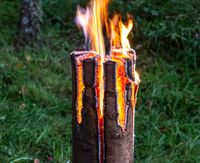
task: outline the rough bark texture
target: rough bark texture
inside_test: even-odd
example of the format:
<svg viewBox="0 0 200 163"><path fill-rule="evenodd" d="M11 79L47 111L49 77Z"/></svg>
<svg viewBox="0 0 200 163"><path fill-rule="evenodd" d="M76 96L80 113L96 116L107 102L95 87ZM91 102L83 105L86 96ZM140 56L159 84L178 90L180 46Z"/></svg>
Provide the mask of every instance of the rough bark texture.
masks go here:
<svg viewBox="0 0 200 163"><path fill-rule="evenodd" d="M83 120L81 124L77 124L76 109L76 84L77 86L76 77L76 70L75 57L73 56L71 57L72 61L73 85L73 120L72 124L73 132L72 145L73 143L72 156L72 162L75 163L98 163L98 123L96 107L95 94L95 60L91 59L87 59L83 61L83 74L87 74L88 75L84 75L84 82L85 88L83 96L83 109L82 114Z"/></svg>
<svg viewBox="0 0 200 163"><path fill-rule="evenodd" d="M117 62L109 61L104 64L105 95L104 98L104 139L105 137L104 148L105 152L104 159L104 163L133 163L134 130L134 111L131 100L132 96L132 90L130 82L126 86L125 98L127 114L126 128L124 131L118 124L118 118L117 103L116 80L116 70ZM83 62L83 78L85 89L83 95L83 105L82 118L83 120L81 124L77 123L76 105L77 91L77 82L76 75L77 66L75 62L76 55L71 55L72 61L73 85L73 122L72 126L73 130L73 136L72 141L73 145L72 154L72 163L99 163L99 159L98 126L98 120L96 107L95 80L96 66L95 59L85 59ZM127 60L126 63L126 75L131 79L133 79L133 75L132 70L130 67L134 65L133 61Z"/></svg>
<svg viewBox="0 0 200 163"><path fill-rule="evenodd" d="M105 162L108 163L133 163L133 110L131 104L131 90L130 85L127 85L126 94L127 94L126 98L126 107L128 111L127 124L126 129L124 132L122 129L118 124L117 120L118 116L117 107L117 100L116 83L115 74L114 76L116 69L116 64L113 62L106 62L104 68L105 66L105 78L106 82L105 89L105 107L104 111L105 129Z"/></svg>
<svg viewBox="0 0 200 163"><path fill-rule="evenodd" d="M14 45L16 50L19 50L27 45L33 45L34 41L37 41L38 39L38 34L40 30L41 16L41 11L40 0L23 0L22 3L20 13L20 18L18 24L18 29L16 41Z"/></svg>

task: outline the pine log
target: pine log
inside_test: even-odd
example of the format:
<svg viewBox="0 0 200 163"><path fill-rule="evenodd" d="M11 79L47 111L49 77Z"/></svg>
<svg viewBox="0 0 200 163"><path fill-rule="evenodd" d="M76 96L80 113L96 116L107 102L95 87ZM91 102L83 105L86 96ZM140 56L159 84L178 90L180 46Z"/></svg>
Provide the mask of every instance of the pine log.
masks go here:
<svg viewBox="0 0 200 163"><path fill-rule="evenodd" d="M87 59L83 61L83 70L84 78L83 76L85 88L83 95L83 98L82 123L80 124L77 123L76 110L76 87L77 83L76 78L77 73L76 75L77 68L75 62L76 56L75 58L72 54L71 61L72 59L72 64L73 86L73 120L72 125L73 131L72 146L72 162L75 163L98 163L98 123L96 107L95 88L95 64L96 64L94 59Z"/></svg>
<svg viewBox="0 0 200 163"><path fill-rule="evenodd" d="M131 104L131 89L130 85L126 85L126 108L128 113L126 130L123 130L118 124L117 117L118 119L117 104L116 79L115 75L116 73L116 63L111 61L105 63L104 69L105 75L105 107L104 111L105 135L105 163L133 163L133 130L133 110Z"/></svg>
<svg viewBox="0 0 200 163"><path fill-rule="evenodd" d="M96 73L97 61L93 58L87 58L83 60L83 65L82 69L83 71L82 76L85 88L83 95L83 99L82 122L79 124L77 121L76 103L77 101L77 71L79 70L76 64L76 57L80 57L82 54L78 55L71 55L72 65L73 87L73 119L72 126L73 130L72 137L72 163L99 163L100 158L99 153L99 145L98 136L99 138L98 127L97 104L95 91L96 81ZM134 139L134 107L132 101L132 87L131 83L126 83L125 100L125 108L127 112L126 123L126 128L124 129L121 128L118 123L118 115L117 103L116 78L117 63L113 61L107 61L104 65L104 80L105 84L104 101L104 156L103 163L133 163L134 159L133 155ZM130 80L134 81L133 72L132 73L134 64L133 60L129 59L130 60L125 60L126 75Z"/></svg>

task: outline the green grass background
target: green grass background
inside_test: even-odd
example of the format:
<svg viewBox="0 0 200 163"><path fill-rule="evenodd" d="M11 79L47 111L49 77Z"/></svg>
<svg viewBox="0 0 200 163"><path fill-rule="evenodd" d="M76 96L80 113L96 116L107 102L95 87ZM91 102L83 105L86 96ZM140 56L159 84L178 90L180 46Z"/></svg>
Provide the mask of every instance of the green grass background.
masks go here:
<svg viewBox="0 0 200 163"><path fill-rule="evenodd" d="M121 0L113 0L110 8L111 14L116 10L121 12L125 18L127 12L135 16L135 24L132 36L130 36L132 47L136 49L138 57L137 69L141 77L141 81L136 112L135 163L200 163L200 0L168 0L164 1L158 0L133 0L128 2ZM4 163L11 162L23 163L32 162L36 158L45 163L47 162L64 163L71 158L71 97L72 93L71 82L71 71L69 55L75 49L82 46L83 42L83 36L77 29L74 23L74 17L77 4L85 5L86 1L76 0L42 0L43 16L43 20L41 36L45 41L45 45L39 49L34 49L28 48L18 54L13 51L12 44L16 35L16 26L19 15L20 0L1 0L0 3L0 162Z"/></svg>

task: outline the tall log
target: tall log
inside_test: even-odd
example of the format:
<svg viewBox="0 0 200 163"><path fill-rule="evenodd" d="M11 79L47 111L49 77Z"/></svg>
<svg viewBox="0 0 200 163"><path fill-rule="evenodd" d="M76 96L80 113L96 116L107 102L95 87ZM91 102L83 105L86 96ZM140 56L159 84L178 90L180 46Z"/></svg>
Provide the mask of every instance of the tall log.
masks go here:
<svg viewBox="0 0 200 163"><path fill-rule="evenodd" d="M23 0L21 5L20 14L20 18L18 24L18 28L16 42L15 40L14 46L16 50L19 50L27 45L31 45L38 40L38 34L40 30L40 25L42 20L41 17L41 7L40 0Z"/></svg>
<svg viewBox="0 0 200 163"><path fill-rule="evenodd" d="M117 61L108 61L104 63L104 81L105 85L104 90L104 134L103 149L98 139L100 135L99 135L97 107L96 86L98 78L96 72L98 60L93 56L88 57L82 53L76 53L79 55L71 55L72 64L73 86L73 120L72 124L73 132L72 142L73 146L72 153L72 162L75 163L133 163L134 159L133 155L134 153L133 146L134 148L134 118L135 96L137 92L137 88L134 84L134 75L133 70L134 63L132 58L128 59L121 59ZM78 92L83 94L81 118L78 118L77 107L78 97L77 92ZM120 117L119 110L119 97L124 99L124 107L120 109L122 112ZM81 81L84 83L84 91L82 92L78 91L77 88ZM120 85L120 89L117 88L117 83L119 83L119 78L123 78L122 82ZM120 123L123 116L125 117L124 126L120 126L124 123ZM119 95L120 90L123 90L123 93ZM102 157L102 150L104 151ZM81 73L77 72L81 71ZM77 120L81 119L81 121Z"/></svg>
<svg viewBox="0 0 200 163"><path fill-rule="evenodd" d="M104 111L105 129L105 162L108 163L133 163L133 130L133 110L131 104L131 89L130 85L126 85L126 102L127 116L126 130L123 130L118 124L118 123L117 119L119 115L117 109L117 102L116 81L116 63L114 62L108 61L110 62L105 63L105 79L106 83L105 88L105 107Z"/></svg>
<svg viewBox="0 0 200 163"><path fill-rule="evenodd" d="M72 162L75 163L98 163L98 123L96 107L95 88L95 60L93 59L87 59L83 61L83 71L84 77L83 77L85 88L83 95L83 102L82 119L82 123L78 124L77 120L76 105L77 89L76 91L77 81L77 68L75 62L76 57L73 54L71 58L72 62L72 66L73 84L73 119L72 126L73 130L72 136L73 134L72 143Z"/></svg>

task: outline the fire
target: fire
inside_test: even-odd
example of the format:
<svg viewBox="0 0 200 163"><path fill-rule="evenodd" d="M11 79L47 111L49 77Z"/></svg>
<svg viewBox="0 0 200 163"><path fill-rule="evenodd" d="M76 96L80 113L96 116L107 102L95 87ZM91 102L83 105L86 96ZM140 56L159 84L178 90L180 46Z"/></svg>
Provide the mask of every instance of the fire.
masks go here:
<svg viewBox="0 0 200 163"><path fill-rule="evenodd" d="M95 0L91 1L86 9L83 9L79 7L78 6L76 20L77 25L81 26L84 32L86 42L85 40L85 44L88 49L87 45L89 41L91 44L91 49L97 52L97 54L101 55L102 59L106 58L105 57L105 50L103 32L103 26L106 25L107 27L107 13L109 0L104 0L103 2L99 0Z"/></svg>
<svg viewBox="0 0 200 163"><path fill-rule="evenodd" d="M83 66L83 65L82 61L87 58L90 58L95 56L95 52L88 52L88 54L83 55L85 56L77 57L75 63L78 68L77 73L77 100L76 106L77 110L77 121L79 124L82 123L82 116L83 100L83 92L85 88L83 81L82 75L83 77L83 70L82 72Z"/></svg>
<svg viewBox="0 0 200 163"><path fill-rule="evenodd" d="M128 15L128 20L126 24L123 23L119 14L115 14L112 19L108 19L108 12L107 14L108 8L109 0L99 1L101 0L91 0L87 8L85 9L78 7L77 11L76 20L77 25L82 28L84 33L85 39L85 48L88 49L88 44L91 44L91 50L93 50L99 54L103 60L105 57L105 47L103 33L103 27L105 27L107 32L107 37L109 37L111 44L111 48L122 48L123 50L123 54L126 55L128 50L130 49L130 44L128 38L128 36L131 31L133 27L133 22L130 15L129 17Z"/></svg>
<svg viewBox="0 0 200 163"><path fill-rule="evenodd" d="M126 76L125 68L124 61L118 61L116 74L116 86L118 102L118 114L119 112L118 120L118 124L123 128L121 129L125 129L126 127L126 109L125 107L126 103L125 98L126 84L128 84L128 82L129 82L127 77Z"/></svg>
<svg viewBox="0 0 200 163"><path fill-rule="evenodd" d="M84 32L85 38L85 48L88 49L88 45L90 42L91 46L91 49L95 51L96 53L100 55L100 58L97 58L97 70L96 74L97 74L96 86L97 106L98 119L99 131L99 141L100 147L99 152L100 158L100 162L102 162L103 156L103 147L104 135L103 137L104 129L103 116L104 102L103 104L104 96L104 82L103 75L104 77L103 65L105 58L105 49L103 33L103 26L107 25L107 13L109 0L104 0L103 2L99 0L92 0L94 1L90 1L89 5L86 9L82 9L79 7L77 11L76 23L81 26ZM78 108L78 110L83 110L80 108ZM81 103L83 102L81 101L77 101ZM81 100L80 98L77 100Z"/></svg>
<svg viewBox="0 0 200 163"><path fill-rule="evenodd" d="M138 73L135 70L135 65L136 57L135 53L131 53L131 47L128 38L128 36L131 31L133 27L133 22L130 16L128 16L128 21L125 23L122 22L122 18L119 14L115 14L111 20L108 16L108 8L109 0L91 0L87 8L85 9L78 7L77 11L76 22L79 27L83 30L85 38L85 49L97 52L93 55L89 54L84 57L96 57L96 83L95 87L96 91L98 120L99 130L99 139L100 147L99 154L101 157L99 162L103 162L103 144L104 138L103 134L104 130L104 90L104 63L110 60L116 63L116 74L110 74L116 76L116 87L118 119L118 124L124 131L126 128L127 115L126 100L126 85L130 83L133 95L131 101L132 107L134 107L136 102L136 96L139 83L140 82ZM84 87L82 76L82 61L84 58L77 57L77 62L78 68L77 77L78 84L77 93L77 120L80 125L82 121L82 113L83 105L82 98ZM127 75L126 64L125 59L129 59L133 62L131 66L133 74L130 75L134 77L133 78ZM107 37L110 41L110 52L106 55L104 36L103 33L107 33Z"/></svg>
<svg viewBox="0 0 200 163"><path fill-rule="evenodd" d="M96 52L100 57L98 60L98 70L97 74L98 78L96 86L97 87L96 92L98 100L98 109L99 117L103 118L103 101L104 95L103 64L106 60L110 59L117 62L119 58L123 59L124 58L132 58L128 52L130 49L130 44L128 38L128 36L131 31L133 27L133 23L131 18L129 15L127 23L123 23L120 15L115 14L112 19L108 19L108 12L107 14L108 8L109 0L99 1L101 0L91 0L87 8L85 9L78 7L77 11L76 22L83 30L85 37L85 48L88 49L90 43L91 47L90 48ZM123 76L120 72L122 73L121 64L123 63L118 62L117 81L117 93L119 104L118 102L119 109L118 107L119 113L119 125L123 128L125 128L125 122L124 124L125 118L124 110L125 103L123 99L124 98L125 90L124 85L126 84L125 75L125 70L123 70ZM109 54L109 57L105 55L105 47L103 33L103 27L106 27L107 34L110 39L111 47L111 54ZM79 86L80 90L78 96L81 96L81 91L85 87L81 84L82 82L80 78ZM138 85L139 82L139 77L136 71L134 69L134 75ZM81 122L81 117L80 119L81 113L79 108L78 117L78 122ZM82 97L77 97L80 102L78 106L80 108L82 107L81 103ZM81 72L79 75L81 76Z"/></svg>
<svg viewBox="0 0 200 163"><path fill-rule="evenodd" d="M122 48L123 50L123 55L127 55L127 53L130 49L130 44L128 38L128 36L131 31L133 27L133 23L131 18L132 17L128 16L128 20L127 24L124 24L121 19L121 16L117 14L116 13L111 21L110 19L111 31L111 44L113 48Z"/></svg>

